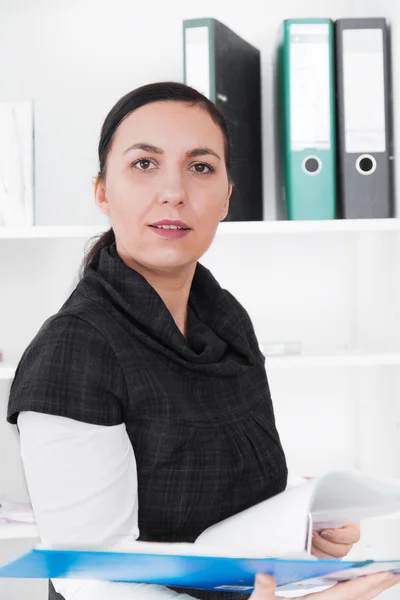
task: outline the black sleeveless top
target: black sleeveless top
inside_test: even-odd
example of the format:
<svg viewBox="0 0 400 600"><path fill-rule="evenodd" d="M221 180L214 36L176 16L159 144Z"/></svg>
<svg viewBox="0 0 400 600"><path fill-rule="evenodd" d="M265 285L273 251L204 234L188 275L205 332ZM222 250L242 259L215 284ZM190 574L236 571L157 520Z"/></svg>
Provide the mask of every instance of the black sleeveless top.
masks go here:
<svg viewBox="0 0 400 600"><path fill-rule="evenodd" d="M15 424L19 412L28 410L68 417L93 424L110 425L125 423L137 462L140 541L192 542L209 526L284 490L287 483L287 466L277 431L264 363L249 315L241 304L217 282L208 269L198 262L189 295L187 338L183 336L162 299L142 275L125 264L119 256L114 243L102 250L98 261L86 267L81 280L59 311L46 320L25 351L18 365L11 388L8 409L8 421ZM249 594L218 592L173 588L199 599L236 600L247 598ZM51 589L50 598L61 598Z"/></svg>

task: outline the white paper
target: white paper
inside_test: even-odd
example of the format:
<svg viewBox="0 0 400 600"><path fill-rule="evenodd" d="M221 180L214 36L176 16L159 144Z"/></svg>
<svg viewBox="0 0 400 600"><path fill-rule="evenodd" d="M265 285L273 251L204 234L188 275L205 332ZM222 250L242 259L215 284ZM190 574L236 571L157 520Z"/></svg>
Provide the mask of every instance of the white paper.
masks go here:
<svg viewBox="0 0 400 600"><path fill-rule="evenodd" d="M355 579L359 577L380 572L389 571L400 572L400 561L386 561L384 562L373 563L363 567L353 568L350 570L345 570L324 576L318 579L320 582L337 581L343 581Z"/></svg>
<svg viewBox="0 0 400 600"><path fill-rule="evenodd" d="M209 35L208 26L203 26L199 27L190 27L185 29L185 43L186 55L185 59L186 65L186 84L198 90L209 99L211 94L210 83Z"/></svg>
<svg viewBox="0 0 400 600"><path fill-rule="evenodd" d="M396 512L400 509L400 485L389 483L371 478L359 472L333 472L287 489L281 493L222 521L205 530L193 543L165 543L134 541L130 542L125 541L109 546L86 546L72 547L57 546L57 548L99 550L159 554L235 557L244 558L276 558L317 560L310 553L311 549L310 536L311 528L318 529L328 523L335 528L350 522L358 522L364 519ZM43 544L39 548L47 548Z"/></svg>
<svg viewBox="0 0 400 600"><path fill-rule="evenodd" d="M306 484L293 487L240 513L210 527L198 537L195 543L218 545L223 545L230 548L241 548L245 545L246 549L257 552L259 556L283 556L287 554L295 555L306 552L309 523L308 515L316 483L311 480L310 485Z"/></svg>
<svg viewBox="0 0 400 600"><path fill-rule="evenodd" d="M35 519L32 507L29 503L14 503L1 501L0 504L0 522L35 523Z"/></svg>
<svg viewBox="0 0 400 600"><path fill-rule="evenodd" d="M291 150L296 151L308 148L331 149L331 72L329 50L329 29L328 24L321 24L290 24L290 52L289 56L290 66L290 108Z"/></svg>
<svg viewBox="0 0 400 600"><path fill-rule="evenodd" d="M371 478L360 472L332 472L288 488L283 492L244 511L210 527L198 537L195 543L229 547L231 552L236 549L254 552L261 557L281 557L292 556L311 551L308 514L312 519L312 529L321 530L327 527L339 527L351 523L400 511L400 486Z"/></svg>
<svg viewBox="0 0 400 600"><path fill-rule="evenodd" d="M381 29L348 29L343 31L343 61L344 95L345 147L347 153L365 153L385 152L386 148L385 115L383 44L383 33Z"/></svg>
<svg viewBox="0 0 400 600"><path fill-rule="evenodd" d="M400 486L371 478L359 472L332 472L316 480L317 484L311 508L314 529L321 529L332 526L333 527L393 513L400 511Z"/></svg>

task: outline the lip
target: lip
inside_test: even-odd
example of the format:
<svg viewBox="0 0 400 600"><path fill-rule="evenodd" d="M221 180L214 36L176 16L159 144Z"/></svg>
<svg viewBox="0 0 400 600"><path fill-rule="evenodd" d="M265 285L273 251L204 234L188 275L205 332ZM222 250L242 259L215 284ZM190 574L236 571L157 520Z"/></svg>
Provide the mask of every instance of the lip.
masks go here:
<svg viewBox="0 0 400 600"><path fill-rule="evenodd" d="M166 229L154 227L151 227L152 231L157 235L164 238L169 239L177 239L182 238L190 234L191 229Z"/></svg>
<svg viewBox="0 0 400 600"><path fill-rule="evenodd" d="M172 225L185 228L190 230L190 228L187 224L182 221L178 220L173 220L165 219L150 224L150 226L165 225Z"/></svg>

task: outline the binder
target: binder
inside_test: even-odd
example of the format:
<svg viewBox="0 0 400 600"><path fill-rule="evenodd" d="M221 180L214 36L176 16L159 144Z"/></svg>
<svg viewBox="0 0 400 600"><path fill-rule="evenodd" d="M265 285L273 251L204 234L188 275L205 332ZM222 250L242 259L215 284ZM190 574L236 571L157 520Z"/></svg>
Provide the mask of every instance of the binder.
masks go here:
<svg viewBox="0 0 400 600"><path fill-rule="evenodd" d="M261 134L261 88L260 51L244 40L222 23L212 18L183 20L184 60L184 82L202 93L219 108L227 120L232 142L232 166L231 171L234 184L228 214L225 220L232 221L255 221L263 219L262 145Z"/></svg>
<svg viewBox="0 0 400 600"><path fill-rule="evenodd" d="M278 49L279 118L281 130L282 178L283 203L286 209L287 218L293 220L302 220L333 219L336 215L336 142L335 119L334 34L333 21L329 19L288 19L283 22L281 39Z"/></svg>
<svg viewBox="0 0 400 600"><path fill-rule="evenodd" d="M161 553L120 551L49 549L37 547L4 565L0 565L0 578L76 578L112 581L146 583L220 591L240 591L252 593L256 572L270 573L276 577L278 587L287 590L327 584L329 580L320 579L337 572L342 577L344 571L368 567L372 561L361 561L289 559L230 557ZM390 570L400 569L400 560L389 565Z"/></svg>
<svg viewBox="0 0 400 600"><path fill-rule="evenodd" d="M307 589L314 591L322 586L329 587L334 584L374 573L388 571L400 574L400 560L375 561L371 560L308 559L290 558L226 557L215 555L160 553L133 551L128 549L124 551L111 551L95 549L50 549L37 547L4 565L0 565L0 578L81 579L158 584L167 586L219 591L252 593L255 576L259 572L271 574L276 578L278 592Z"/></svg>
<svg viewBox="0 0 400 600"><path fill-rule="evenodd" d="M345 218L381 218L394 216L393 185L393 141L391 121L391 98L389 35L385 18L358 18L356 19L340 19L335 23L336 45L339 170L339 192L341 216Z"/></svg>
<svg viewBox="0 0 400 600"><path fill-rule="evenodd" d="M128 536L116 543L102 545L96 544L73 547L47 547L41 544L13 560L0 566L0 578L77 578L116 581L157 583L163 585L222 591L252 591L256 572L265 572L275 576L279 591L327 585L381 571L400 571L400 558L382 561L364 558L360 560L318 559L311 554L312 532L398 512L400 501L400 488L398 484L369 477L361 472L330 472L297 485L288 486L286 490L208 527L193 542L165 542L129 540Z"/></svg>

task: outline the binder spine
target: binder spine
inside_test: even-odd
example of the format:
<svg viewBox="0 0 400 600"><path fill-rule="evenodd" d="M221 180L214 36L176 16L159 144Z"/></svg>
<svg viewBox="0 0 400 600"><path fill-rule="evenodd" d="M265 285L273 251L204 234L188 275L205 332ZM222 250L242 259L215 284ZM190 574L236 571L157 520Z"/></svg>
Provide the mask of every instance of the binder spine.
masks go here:
<svg viewBox="0 0 400 600"><path fill-rule="evenodd" d="M386 87L386 97L387 101L385 107L385 117L387 125L387 147L389 163L389 177L390 199L389 211L392 216L394 216L396 211L395 203L396 193L395 170L395 151L394 128L394 118L393 109L394 105L393 98L393 80L392 73L393 63L392 59L393 55L392 48L392 33L390 25L386 25L386 31L385 50L386 56L384 64Z"/></svg>
<svg viewBox="0 0 400 600"><path fill-rule="evenodd" d="M284 22L283 46L280 59L284 104L284 119L283 128L286 200L288 219L333 219L336 215L336 153L335 98L333 24L332 19L291 19Z"/></svg>
<svg viewBox="0 0 400 600"><path fill-rule="evenodd" d="M344 171L345 173L344 156L345 149L344 142L344 107L342 90L343 88L343 56L342 39L341 37L343 28L341 19L335 22L335 66L336 88L336 101L337 121L336 125L337 141L337 177L338 199L338 216L345 219L344 186Z"/></svg>
<svg viewBox="0 0 400 600"><path fill-rule="evenodd" d="M391 79L389 35L385 19L381 18L361 18L359 19L339 19L335 25L338 131L339 148L338 153L338 174L340 213L343 218L380 218L393 216L393 135L391 109Z"/></svg>

